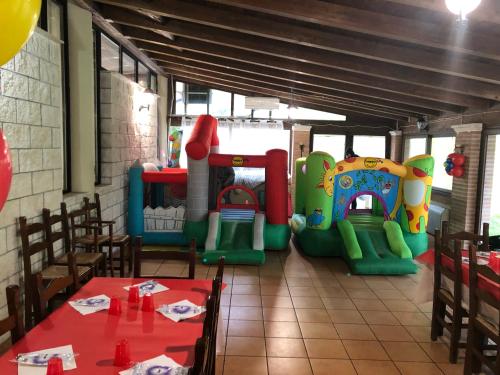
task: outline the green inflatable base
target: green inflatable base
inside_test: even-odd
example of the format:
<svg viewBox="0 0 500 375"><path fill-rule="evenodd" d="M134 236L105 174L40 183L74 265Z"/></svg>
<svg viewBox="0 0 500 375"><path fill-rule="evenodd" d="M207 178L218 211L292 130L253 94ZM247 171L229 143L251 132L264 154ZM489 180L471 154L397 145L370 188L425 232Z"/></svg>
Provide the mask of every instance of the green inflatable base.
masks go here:
<svg viewBox="0 0 500 375"><path fill-rule="evenodd" d="M325 231L316 230L307 228L300 233L295 235L295 241L306 255L316 257L326 256L330 257L335 256L341 256L348 264L353 274L376 275L397 275L412 274L417 272L417 267L412 259L402 259L391 252L385 233L382 228L378 229L374 226L356 226L355 224L354 228L359 245L363 255L363 259L350 259L348 255L342 238L337 228L332 228ZM420 234L417 235L405 233L405 240L412 251L427 247L427 237L423 238Z"/></svg>
<svg viewBox="0 0 500 375"><path fill-rule="evenodd" d="M288 249L289 242L291 237L291 227L287 224L272 224L266 223L264 230L264 242L266 250L284 250Z"/></svg>
<svg viewBox="0 0 500 375"><path fill-rule="evenodd" d="M225 264L253 265L260 265L264 264L266 259L264 251L256 250L241 250L233 249L229 251L215 250L205 251L202 255L202 262L205 264L216 264L221 256L225 256Z"/></svg>
<svg viewBox="0 0 500 375"><path fill-rule="evenodd" d="M427 233L416 233L416 234L403 231L403 236L405 241L407 245L410 249L412 253L414 258L420 255L425 252L429 249L428 238Z"/></svg>
<svg viewBox="0 0 500 375"><path fill-rule="evenodd" d="M189 243L192 239L195 239L198 249L203 248L205 243L208 231L208 220L196 222L190 221L186 221L184 225L184 229L183 231L184 235Z"/></svg>

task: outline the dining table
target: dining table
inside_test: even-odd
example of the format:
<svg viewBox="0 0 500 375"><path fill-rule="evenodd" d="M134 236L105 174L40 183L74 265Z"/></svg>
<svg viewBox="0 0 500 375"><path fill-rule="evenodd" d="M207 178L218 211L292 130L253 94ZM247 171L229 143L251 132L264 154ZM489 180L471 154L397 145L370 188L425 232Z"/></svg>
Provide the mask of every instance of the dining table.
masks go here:
<svg viewBox="0 0 500 375"><path fill-rule="evenodd" d="M123 288L152 279L95 277L74 294L68 301L85 299L104 294L110 298L115 297L121 301L121 313L112 316L107 309L84 316L67 302L63 304L37 325L0 357L0 375L18 374L18 365L14 360L18 354L44 350L56 347L71 345L75 354L76 368L68 372L75 375L104 375L117 374L127 368L114 365L115 350L117 343L124 339L128 340L131 362L141 362L164 354L180 365L191 366L194 362L194 350L196 341L202 334L204 313L188 319L176 322L155 311L142 311L140 303L128 303L128 291ZM212 280L154 279L158 283L168 288L168 290L153 294L155 308L187 299L198 306L205 306L212 289Z"/></svg>
<svg viewBox="0 0 500 375"><path fill-rule="evenodd" d="M424 304L433 300L434 279L435 249L430 249L414 259L422 266L419 270L415 296L413 301L417 304ZM462 304L468 311L469 303L469 255L467 250L462 250L462 261L461 265L462 273ZM478 275L478 287L490 294L494 298L500 300L500 285L482 275ZM499 324L499 312L491 306L485 304L480 306L480 314L497 325ZM442 275L442 287L453 293L454 285L454 281ZM447 268L453 270L454 266L454 260L443 254L441 260L442 266ZM478 255L478 262L484 264L488 264L488 256Z"/></svg>

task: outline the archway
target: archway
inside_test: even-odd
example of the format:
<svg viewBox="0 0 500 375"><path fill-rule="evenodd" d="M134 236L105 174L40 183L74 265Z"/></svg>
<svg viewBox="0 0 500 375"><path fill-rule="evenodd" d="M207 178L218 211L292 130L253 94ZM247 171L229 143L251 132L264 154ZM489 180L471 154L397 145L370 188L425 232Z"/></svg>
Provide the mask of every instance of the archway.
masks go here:
<svg viewBox="0 0 500 375"><path fill-rule="evenodd" d="M361 196L368 195L373 197L379 201L382 206L383 210L384 219L389 221L389 214L386 202L385 201L382 196L372 191L362 191L358 192L350 197L345 207L344 212L343 219L347 219L348 215L349 215L350 207L353 201L359 197Z"/></svg>

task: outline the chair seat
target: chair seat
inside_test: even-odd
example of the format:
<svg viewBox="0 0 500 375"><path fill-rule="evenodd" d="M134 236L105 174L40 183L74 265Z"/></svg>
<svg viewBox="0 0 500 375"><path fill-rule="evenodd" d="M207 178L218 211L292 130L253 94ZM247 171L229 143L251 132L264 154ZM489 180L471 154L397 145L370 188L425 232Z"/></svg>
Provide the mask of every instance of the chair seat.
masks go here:
<svg viewBox="0 0 500 375"><path fill-rule="evenodd" d="M43 279L47 280L56 279L62 277L68 276L69 271L67 266L59 265L51 265L41 271ZM77 271L79 279L80 278L89 272L92 268L84 266L77 266Z"/></svg>
<svg viewBox="0 0 500 375"><path fill-rule="evenodd" d="M453 293L445 289L441 289L438 291L438 295L440 299L448 305L453 307L454 299Z"/></svg>
<svg viewBox="0 0 500 375"><path fill-rule="evenodd" d="M102 260L104 256L102 253L92 253L82 252L78 252L74 254L74 258L77 265L83 265L85 266L90 265L94 265ZM56 259L55 262L56 265L63 265L68 263L68 255L64 254Z"/></svg>
<svg viewBox="0 0 500 375"><path fill-rule="evenodd" d="M498 332L500 332L500 326L480 315L478 315L475 319L476 326L477 325L482 326L483 330L491 332L491 336L497 337L499 336Z"/></svg>
<svg viewBox="0 0 500 375"><path fill-rule="evenodd" d="M130 241L130 236L126 234L119 234L115 235L114 233L112 243L113 241L113 245L121 245L125 244Z"/></svg>
<svg viewBox="0 0 500 375"><path fill-rule="evenodd" d="M74 241L76 243L86 245L93 245L95 244L94 239L95 241L95 238L93 234L89 234L84 236L75 238ZM97 245L103 245L106 243L105 242L109 241L109 235L98 235L97 238Z"/></svg>

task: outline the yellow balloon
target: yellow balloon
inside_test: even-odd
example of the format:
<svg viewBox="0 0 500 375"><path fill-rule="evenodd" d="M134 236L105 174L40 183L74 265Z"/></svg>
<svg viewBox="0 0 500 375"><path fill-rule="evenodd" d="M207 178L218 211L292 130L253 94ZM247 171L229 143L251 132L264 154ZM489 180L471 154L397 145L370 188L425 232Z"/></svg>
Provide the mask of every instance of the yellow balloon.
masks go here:
<svg viewBox="0 0 500 375"><path fill-rule="evenodd" d="M37 24L40 13L41 5L41 0L0 0L0 67L13 58L29 39L32 35L33 31Z"/></svg>

